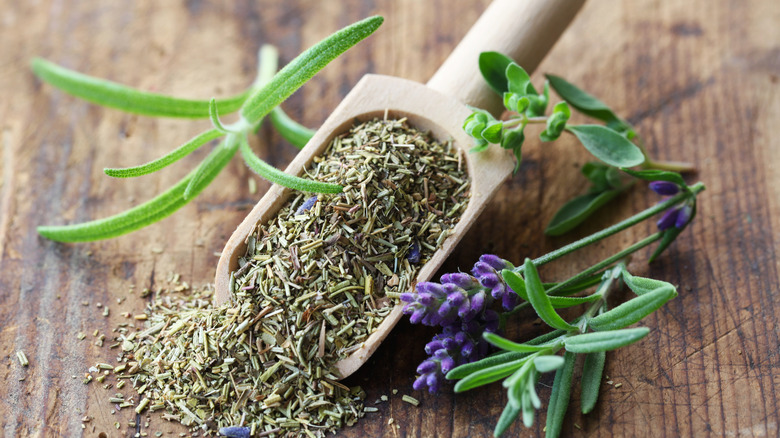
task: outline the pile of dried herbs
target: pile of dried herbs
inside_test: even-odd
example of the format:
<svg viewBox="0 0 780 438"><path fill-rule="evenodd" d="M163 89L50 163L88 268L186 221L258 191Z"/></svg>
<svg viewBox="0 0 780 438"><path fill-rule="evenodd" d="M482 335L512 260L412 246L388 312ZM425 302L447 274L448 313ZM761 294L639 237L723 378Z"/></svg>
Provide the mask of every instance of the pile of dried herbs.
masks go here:
<svg viewBox="0 0 780 438"><path fill-rule="evenodd" d="M130 380L139 397L123 397L121 407L134 405L136 412L166 410L164 417L210 434L225 426L242 426L253 436L271 436L291 433L318 436L353 423L364 414L362 388L341 385L332 365L356 349L377 328L396 301L392 297L411 288L418 270L450 233L469 201L469 180L459 152L453 145L434 142L428 135L408 127L404 120L376 120L353 127L351 131L334 139L325 154L317 159L307 171L313 179L345 185L343 193L312 198L300 195L288 202L270 223L257 226L248 240L248 251L232 279L232 301L216 308L211 303L212 291L195 291L185 296L159 295L146 310L146 327L134 332L122 326L116 345L123 349L114 373L120 381Z"/></svg>

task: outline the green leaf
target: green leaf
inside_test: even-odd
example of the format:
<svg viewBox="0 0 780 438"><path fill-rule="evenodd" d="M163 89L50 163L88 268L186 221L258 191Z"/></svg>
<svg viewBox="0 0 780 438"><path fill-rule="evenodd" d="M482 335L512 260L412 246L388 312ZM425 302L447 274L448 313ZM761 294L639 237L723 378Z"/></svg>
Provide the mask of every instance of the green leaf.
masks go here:
<svg viewBox="0 0 780 438"><path fill-rule="evenodd" d="M169 165L188 155L203 145L225 134L216 129L212 129L200 134L164 156L158 159L139 166L124 168L105 168L104 171L108 176L119 178L136 177L152 173Z"/></svg>
<svg viewBox="0 0 780 438"><path fill-rule="evenodd" d="M562 426L568 406L569 401L576 355L570 352L566 352L563 357L564 365L556 371L550 398L548 405L545 431L546 433L546 438L557 438L560 434Z"/></svg>
<svg viewBox="0 0 780 438"><path fill-rule="evenodd" d="M617 116L608 106L598 99L565 80L555 75L547 74L545 76L556 93L573 107L584 114L601 121L624 127L623 130L631 127Z"/></svg>
<svg viewBox="0 0 780 438"><path fill-rule="evenodd" d="M516 161L515 167L513 171L516 174L522 161L522 147L525 137L522 127L520 128L504 131L501 141L501 147L505 149L511 149L515 155Z"/></svg>
<svg viewBox="0 0 780 438"><path fill-rule="evenodd" d="M331 61L359 42L373 33L383 23L383 18L379 16L374 16L355 23L331 35L313 46L298 56L278 72L268 84L257 90L247 99L241 109L242 116L251 124L257 123L261 118L282 102Z"/></svg>
<svg viewBox="0 0 780 438"><path fill-rule="evenodd" d="M215 155L209 155L197 166L192 177L189 182L183 194L183 198L186 200L197 195L196 188L199 187L201 180L212 174L215 170L219 172L223 166L220 166L222 154L229 154L230 157L234 156L238 148L239 135L230 133L221 144L216 147L220 152Z"/></svg>
<svg viewBox="0 0 780 438"><path fill-rule="evenodd" d="M492 355L478 361L461 365L453 369L447 374L446 378L451 380L460 379L482 369L510 362L527 357L530 353L504 352ZM527 345L537 345L550 342L566 333L562 330L555 330L539 336L524 343Z"/></svg>
<svg viewBox="0 0 780 438"><path fill-rule="evenodd" d="M576 330L576 327L568 323L559 316L553 307L540 279L536 267L530 259L526 258L524 266L524 270L528 300L541 319L551 327L564 330Z"/></svg>
<svg viewBox="0 0 780 438"><path fill-rule="evenodd" d="M305 192L316 193L339 193L344 189L341 185L325 183L309 180L286 174L282 171L270 165L255 155L250 148L246 138L242 138L240 142L240 150L243 158L247 165L261 176L274 183L293 189Z"/></svg>
<svg viewBox="0 0 780 438"><path fill-rule="evenodd" d="M531 95L535 95L537 94L530 81L530 77L526 71L516 63L512 62L506 67L505 74L508 84L508 91L521 96Z"/></svg>
<svg viewBox="0 0 780 438"><path fill-rule="evenodd" d="M560 136L563 131L567 121L569 120L571 114L568 105L564 102L559 102L554 106L553 113L547 120L546 128L540 135L540 139L544 142L548 142L556 140Z"/></svg>
<svg viewBox="0 0 780 438"><path fill-rule="evenodd" d="M583 297L550 296L550 301L554 308L566 308L592 302L597 300L601 297L596 294Z"/></svg>
<svg viewBox="0 0 780 438"><path fill-rule="evenodd" d="M529 301L528 295L526 289L526 284L524 279L520 275L513 271L508 269L501 270L502 277L509 287L521 298L526 301Z"/></svg>
<svg viewBox="0 0 780 438"><path fill-rule="evenodd" d="M454 388L455 393L462 392L500 380L512 374L523 366L531 357L525 357L511 362L496 365L491 367L485 368L470 374L457 382Z"/></svg>
<svg viewBox="0 0 780 438"><path fill-rule="evenodd" d="M502 136L503 123L500 121L495 121L495 120L488 123L485 127L480 133L480 137L484 139L490 143L497 144L501 142Z"/></svg>
<svg viewBox="0 0 780 438"><path fill-rule="evenodd" d="M564 340L565 350L575 353L589 353L612 350L618 348L629 345L645 337L649 332L649 328L645 327L598 332L582 334L569 337Z"/></svg>
<svg viewBox="0 0 780 438"><path fill-rule="evenodd" d="M533 87L529 84L530 89L529 94L529 106L526 112L526 117L539 117L544 116L549 100L549 83L547 80L544 85L543 92L541 95L537 95Z"/></svg>
<svg viewBox="0 0 780 438"><path fill-rule="evenodd" d="M85 75L60 66L40 58L35 58L32 62L32 71L43 81L69 94L97 104L122 110L131 113L157 117L200 118L209 118L209 100L194 100L171 97L155 93L141 91L114 82ZM225 114L232 113L239 109L249 95L248 91L238 95L217 101L220 113Z"/></svg>
<svg viewBox="0 0 780 438"><path fill-rule="evenodd" d="M661 288L669 287L674 288L672 284L664 281L648 278L634 276L624 269L622 271L622 278L625 284L637 295L643 295Z"/></svg>
<svg viewBox="0 0 780 438"><path fill-rule="evenodd" d="M606 172L605 175L608 184L609 184L610 188L619 189L623 188L624 185L622 180L620 171L614 167L609 167Z"/></svg>
<svg viewBox="0 0 780 438"><path fill-rule="evenodd" d="M677 293L673 286L669 285L636 297L608 311L590 319L588 322L589 327L596 331L614 330L626 327L635 323L659 308L671 299L677 296Z"/></svg>
<svg viewBox="0 0 780 438"><path fill-rule="evenodd" d="M601 192L607 190L610 186L606 175L608 170L614 168L601 162L596 161L592 161L584 164L581 169L581 173L594 185L590 192Z"/></svg>
<svg viewBox="0 0 780 438"><path fill-rule="evenodd" d="M543 373L552 371L556 370L560 368L564 365L564 359L562 356L552 355L544 355L533 358L534 366L538 372Z"/></svg>
<svg viewBox="0 0 780 438"><path fill-rule="evenodd" d="M505 73L509 64L513 63L512 59L498 52L480 52L478 63L481 74L489 86L497 93L501 95L508 90L508 84Z"/></svg>
<svg viewBox="0 0 780 438"><path fill-rule="evenodd" d="M519 94L511 92L504 92L503 97L504 105L507 110L512 111L519 113L523 112L527 109L530 104L530 100L526 96Z"/></svg>
<svg viewBox="0 0 780 438"><path fill-rule="evenodd" d="M519 352L527 352L527 353L547 350L555 346L558 342L546 343L535 345L515 343L500 336L494 333L486 332L482 335L484 339L493 345L503 350Z"/></svg>
<svg viewBox="0 0 780 438"><path fill-rule="evenodd" d="M599 125L581 125L571 126L567 125L566 129L574 134L580 141L587 150L597 158L610 165L618 167L631 167L639 165L644 162L644 156L639 148L623 136L614 131Z"/></svg>
<svg viewBox="0 0 780 438"><path fill-rule="evenodd" d="M581 382L581 408L583 415L592 411L597 401L601 384L606 355L604 351L590 353L585 356Z"/></svg>
<svg viewBox="0 0 780 438"><path fill-rule="evenodd" d="M41 235L52 240L64 242L82 242L113 238L133 231L158 221L168 216L188 202L183 196L184 191L197 170L193 170L173 187L149 201L117 215L106 218L74 225L58 226L42 226L37 229ZM191 192L192 197L198 194L211 182L230 160L232 155L223 148L217 146L206 159L214 159L214 164L210 173L203 176Z"/></svg>
<svg viewBox="0 0 780 438"><path fill-rule="evenodd" d="M674 172L654 169L639 170L621 169L623 171L634 177L649 181L665 181L674 183L682 187L687 187L687 186L683 178L678 172Z"/></svg>
<svg viewBox="0 0 780 438"><path fill-rule="evenodd" d="M576 197L570 200L559 209L553 217L545 230L545 234L551 236L559 236L571 230L580 224L600 208L618 195L620 190L608 190L600 193L592 193Z"/></svg>
<svg viewBox="0 0 780 438"><path fill-rule="evenodd" d="M303 148L313 136L315 132L298 123L288 116L281 108L277 106L270 112L270 119L274 127L283 138L299 149Z"/></svg>
<svg viewBox="0 0 780 438"><path fill-rule="evenodd" d="M514 407L511 403L507 403L495 427L494 432L494 437L500 437L517 418L521 411L520 407Z"/></svg>

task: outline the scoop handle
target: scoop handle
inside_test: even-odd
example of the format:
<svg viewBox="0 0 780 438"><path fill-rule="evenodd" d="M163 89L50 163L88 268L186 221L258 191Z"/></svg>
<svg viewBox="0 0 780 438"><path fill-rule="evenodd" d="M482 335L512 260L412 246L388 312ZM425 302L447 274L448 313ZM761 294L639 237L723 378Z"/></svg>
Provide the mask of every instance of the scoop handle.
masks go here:
<svg viewBox="0 0 780 438"><path fill-rule="evenodd" d="M490 88L482 77L478 65L479 53L486 51L494 51L502 53L513 59L529 73L534 71L578 12L586 0L494 0L488 7L451 54L428 82L427 86L456 98L466 104L487 110L497 116L503 111L502 99Z"/></svg>

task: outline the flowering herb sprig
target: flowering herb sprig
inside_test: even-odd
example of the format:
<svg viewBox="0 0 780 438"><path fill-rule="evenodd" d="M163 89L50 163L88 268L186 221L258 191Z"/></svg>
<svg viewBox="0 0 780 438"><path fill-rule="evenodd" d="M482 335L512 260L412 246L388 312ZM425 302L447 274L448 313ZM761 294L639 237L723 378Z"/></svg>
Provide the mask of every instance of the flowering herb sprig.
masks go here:
<svg viewBox="0 0 780 438"><path fill-rule="evenodd" d="M549 235L560 235L574 228L619 194L633 185L636 179L626 176L625 170L632 167L670 171L688 171L693 170L689 164L654 161L648 155L640 138L630 123L618 116L603 102L560 77L546 74L546 80L541 93L534 87L527 72L505 55L495 52L483 52L479 59L479 68L488 85L503 98L504 107L511 115L505 120L498 120L486 111L476 108L464 123L464 129L475 141L474 152L479 152L494 144L513 151L516 158L516 172L521 164L522 147L526 139L525 128L530 125L545 125L538 137L544 142L556 141L564 132L572 133L592 155L600 161L585 163L580 171L592 184L587 194L575 197L562 206L553 217L545 231ZM605 124L583 124L577 125L569 123L572 108ZM550 87L564 100L554 105L550 114L546 115L550 100Z"/></svg>
<svg viewBox="0 0 780 438"><path fill-rule="evenodd" d="M443 327L443 332L426 345L425 350L429 357L418 368L414 388L437 393L446 379L457 380L454 391L461 392L501 380L507 390L508 402L495 428L495 436L501 435L521 413L525 427L530 427L542 402L536 392L536 385L541 373L556 371L547 413L546 435L553 438L559 435L568 405L576 354L584 354L581 407L583 413L591 412L596 403L607 351L632 344L650 333L647 327L628 328L656 310L678 294L675 287L664 281L634 276L626 269L626 261L634 253L654 243L660 242L650 260L657 258L692 220L696 211L696 197L705 187L700 182L689 187L678 173L659 170L630 171L635 178L651 180L650 189L669 198L627 219L534 260L527 259L518 267L494 255L483 255L472 271L472 275L461 273L444 274L439 283L423 282L418 284L415 292L400 295L411 322ZM660 214L659 231L560 282L543 284L536 268ZM523 343L517 343L499 336L500 329L516 311L530 306L553 331ZM637 296L612 309L607 308L607 296L621 281ZM558 313L557 309L586 305L582 315L568 322ZM485 358L489 345L502 350ZM572 296L586 291L595 285L595 291L581 296ZM502 313L495 312L499 302Z"/></svg>
<svg viewBox="0 0 780 438"><path fill-rule="evenodd" d="M197 100L183 99L136 90L126 86L74 72L42 59L33 60L32 69L40 79L66 92L94 103L132 113L158 117L211 118L215 127L195 137L161 158L139 166L128 168L105 169L105 173L114 177L135 177L152 173L173 163L213 140L223 139L193 171L171 188L149 201L111 217L74 225L38 227L38 232L49 239L68 242L87 241L111 238L133 231L163 219L186 204L208 186L239 150L247 166L269 181L291 188L312 193L337 193L342 191L342 186L318 182L289 175L265 162L254 154L249 146L248 135L256 131L265 116L270 114L271 121L284 138L302 148L312 135L310 131L294 122L277 107L281 103L331 61L374 32L384 22L382 17L374 16L350 25L319 42L301 54L276 73L278 54L271 46L264 46L260 53L260 67L257 80L246 92L226 99ZM240 120L230 125L222 125L218 116L238 111Z"/></svg>

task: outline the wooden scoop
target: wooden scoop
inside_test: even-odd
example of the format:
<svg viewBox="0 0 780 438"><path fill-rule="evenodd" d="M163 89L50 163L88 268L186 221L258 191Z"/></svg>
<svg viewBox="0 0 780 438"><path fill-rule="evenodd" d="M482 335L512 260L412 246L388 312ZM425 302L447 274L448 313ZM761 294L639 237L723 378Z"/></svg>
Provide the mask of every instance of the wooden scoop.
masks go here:
<svg viewBox="0 0 780 438"><path fill-rule="evenodd" d="M471 197L465 212L449 237L420 270L416 281L428 281L482 212L488 202L513 169L514 159L510 152L494 146L481 153L466 153L474 142L462 129L462 124L471 111L465 104L485 109L498 116L503 109L501 98L487 86L478 69L478 56L481 51L497 51L512 57L529 72L535 69L583 4L585 0L495 0L488 8L443 65L426 85L403 79L372 74L363 77L285 170L288 174L300 175L316 155L321 155L334 137L345 132L357 121L364 121L379 117L398 118L407 117L410 125L431 132L435 138L442 140L452 139L463 152L471 180ZM238 269L238 259L247 253L246 239L257 223L264 223L275 215L294 191L274 184L233 233L221 254L216 273L215 303L219 305L230 299L230 274ZM379 327L358 350L335 365L342 378L350 375L370 357L401 318L403 305L395 306Z"/></svg>

